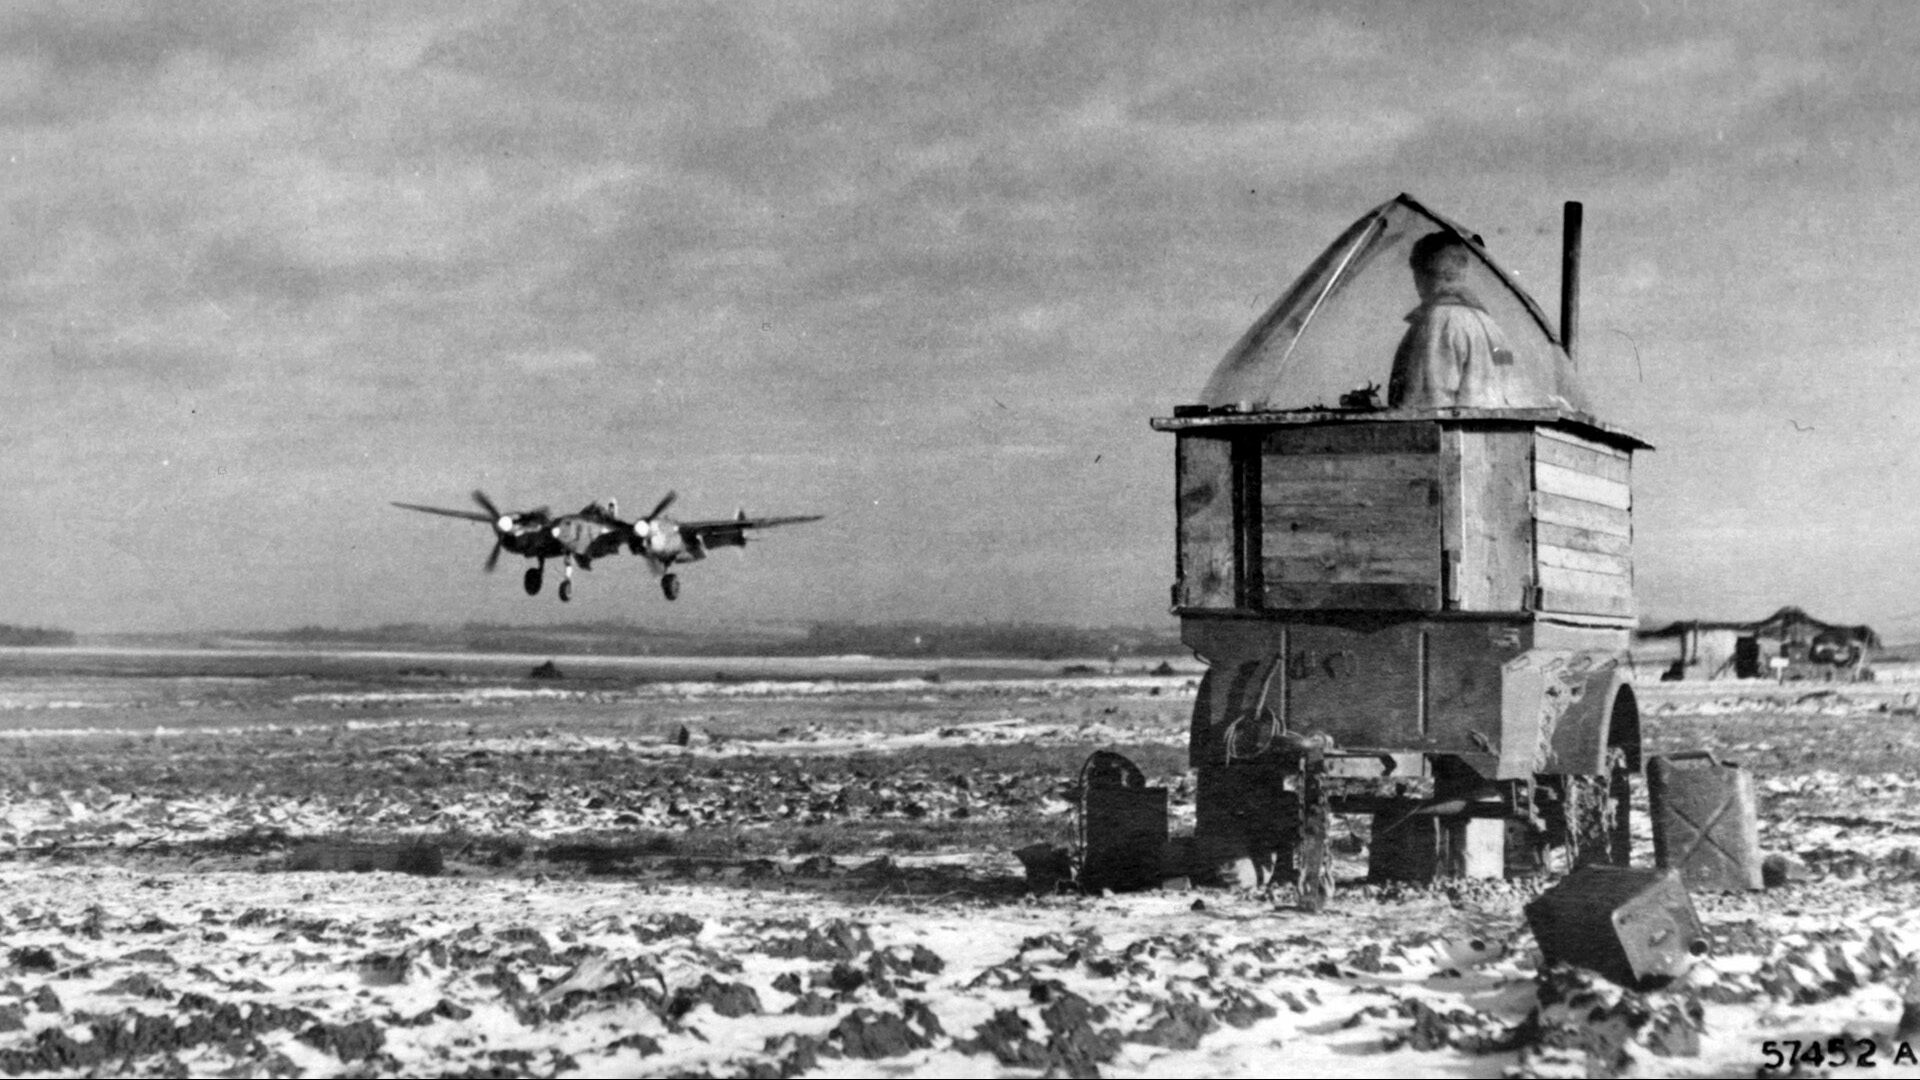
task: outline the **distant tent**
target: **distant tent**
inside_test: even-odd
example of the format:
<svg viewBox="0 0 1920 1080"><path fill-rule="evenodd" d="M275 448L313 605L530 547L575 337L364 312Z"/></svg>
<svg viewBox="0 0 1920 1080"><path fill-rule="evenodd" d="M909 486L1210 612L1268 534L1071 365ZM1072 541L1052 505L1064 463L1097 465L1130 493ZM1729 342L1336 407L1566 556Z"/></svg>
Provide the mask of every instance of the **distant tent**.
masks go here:
<svg viewBox="0 0 1920 1080"><path fill-rule="evenodd" d="M1384 387L1409 313L1420 303L1407 262L1414 241L1439 231L1464 239L1472 255L1465 284L1506 336L1520 378L1494 407L1588 410L1570 360L1538 304L1492 259L1476 235L1403 194L1364 215L1316 259L1229 351L1212 375L1200 399L1203 406L1281 409L1334 405L1347 393L1370 382Z"/></svg>
<svg viewBox="0 0 1920 1080"><path fill-rule="evenodd" d="M1709 678L1728 670L1740 677L1765 676L1771 656L1763 655L1762 642L1772 645L1771 653L1794 663L1808 663L1830 667L1862 669L1871 653L1883 646L1880 637L1870 626L1834 624L1813 617L1799 607L1787 606L1760 620L1749 622L1683 620L1637 635L1643 639L1680 639L1679 667L1704 667Z"/></svg>
<svg viewBox="0 0 1920 1080"><path fill-rule="evenodd" d="M1641 638L1660 638L1679 637L1692 630L1735 630L1756 636L1785 640L1809 640L1823 633L1838 632L1875 650L1882 646L1881 639L1870 626L1835 624L1819 620L1796 606L1785 606L1761 620L1750 622L1695 620L1678 621L1658 629L1639 633Z"/></svg>

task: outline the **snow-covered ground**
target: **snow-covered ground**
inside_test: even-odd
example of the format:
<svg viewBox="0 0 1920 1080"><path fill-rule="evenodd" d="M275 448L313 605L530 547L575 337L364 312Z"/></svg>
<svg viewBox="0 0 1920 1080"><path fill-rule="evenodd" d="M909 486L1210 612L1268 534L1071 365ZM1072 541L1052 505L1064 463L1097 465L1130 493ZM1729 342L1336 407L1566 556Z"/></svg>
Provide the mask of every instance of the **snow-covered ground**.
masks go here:
<svg viewBox="0 0 1920 1080"><path fill-rule="evenodd" d="M1698 964L1677 987L1641 996L1569 973L1545 980L1518 907L1528 890L1496 884L1383 896L1349 889L1334 911L1308 916L1247 894L1163 892L1124 897L987 898L965 894L966 868L854 870L828 882L789 873L692 883L666 874L617 881L272 872L220 867L158 869L133 863L15 868L0 874L10 904L0 923L12 969L0 990L0 1069L14 1074L433 1075L492 1069L515 1075L1034 1075L1041 1071L1119 1076L1584 1075L1602 1064L1644 1075L1753 1075L1767 1040L1881 1039L1890 1066L1906 978L1920 959L1920 889L1857 884L1802 885L1789 906L1754 898L1703 898L1702 909L1721 955ZM1541 1008L1542 985L1579 1002L1575 1018ZM1574 1038L1599 1016L1620 1028L1612 1041Z"/></svg>
<svg viewBox="0 0 1920 1080"><path fill-rule="evenodd" d="M1065 773L1090 748L1120 744L1153 760L1183 821L1192 799L1179 765L1192 673L1004 680L826 679L533 685L516 679L191 678L167 675L18 679L0 685L0 856L0 1072L17 1075L1346 1075L1753 1075L1797 1039L1809 1074L1874 1049L1876 1074L1920 1073L1900 1051L1906 1002L1920 1015L1920 732L1899 679L1859 685L1643 684L1649 750L1709 747L1756 770L1763 847L1801 859L1802 879L1765 893L1694 896L1713 953L1673 986L1639 995L1570 969L1544 970L1521 908L1551 881L1471 882L1419 889L1362 884L1364 824L1346 829L1338 892L1327 912L1303 914L1288 895L1176 888L1129 896L1029 896L1009 844L968 842L996 822L1071 832ZM392 864L405 843L431 843L433 875L301 868ZM793 845L836 835L890 837L892 844L825 854ZM1639 857L1651 855L1642 803ZM619 851L622 835L660 845Z"/></svg>

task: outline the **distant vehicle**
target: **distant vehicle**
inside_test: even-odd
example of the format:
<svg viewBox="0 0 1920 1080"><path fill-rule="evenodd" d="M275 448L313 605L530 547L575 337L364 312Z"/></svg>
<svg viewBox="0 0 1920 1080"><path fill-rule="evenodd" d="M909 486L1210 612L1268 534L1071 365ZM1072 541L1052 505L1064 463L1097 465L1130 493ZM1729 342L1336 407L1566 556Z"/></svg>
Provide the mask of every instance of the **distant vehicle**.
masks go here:
<svg viewBox="0 0 1920 1080"><path fill-rule="evenodd" d="M546 561L558 558L565 569L557 594L562 602L571 601L573 568L590 569L593 560L625 550L645 559L660 581L663 594L670 602L680 595L675 565L703 560L711 548L745 546L748 530L821 520L820 515L749 518L743 509L730 519L678 523L664 515L677 496L670 490L646 516L632 522L619 517L614 499L592 503L577 513L554 515L545 507L517 513L504 513L479 489L471 494L480 512L395 502L391 505L414 511L487 523L494 531L495 543L483 567L492 573L503 551L538 561L524 573L523 583L527 595L537 595L542 587Z"/></svg>

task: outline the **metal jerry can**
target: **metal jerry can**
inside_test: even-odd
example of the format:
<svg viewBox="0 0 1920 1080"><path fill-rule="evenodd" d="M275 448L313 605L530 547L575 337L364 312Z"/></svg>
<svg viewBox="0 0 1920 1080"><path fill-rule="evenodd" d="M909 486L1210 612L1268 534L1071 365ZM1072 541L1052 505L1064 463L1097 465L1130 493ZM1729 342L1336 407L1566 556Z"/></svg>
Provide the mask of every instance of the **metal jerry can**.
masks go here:
<svg viewBox="0 0 1920 1080"><path fill-rule="evenodd" d="M1650 758L1647 765L1656 865L1677 870L1690 888L1725 891L1758 890L1763 886L1753 775L1736 763L1723 763L1710 751L1694 751Z"/></svg>
<svg viewBox="0 0 1920 1080"><path fill-rule="evenodd" d="M1684 973L1693 961L1708 954L1710 945L1677 872L1590 864L1574 872L1526 905L1525 914L1541 950L1544 963L1567 963L1593 970L1625 987L1643 988L1653 987Z"/></svg>
<svg viewBox="0 0 1920 1080"><path fill-rule="evenodd" d="M1144 774L1134 763L1116 752L1101 750L1091 755L1081 770L1079 788L1078 837L1081 854L1079 884L1085 892L1122 891L1151 888L1160 883L1163 854L1169 840L1168 790L1163 787L1147 787Z"/></svg>

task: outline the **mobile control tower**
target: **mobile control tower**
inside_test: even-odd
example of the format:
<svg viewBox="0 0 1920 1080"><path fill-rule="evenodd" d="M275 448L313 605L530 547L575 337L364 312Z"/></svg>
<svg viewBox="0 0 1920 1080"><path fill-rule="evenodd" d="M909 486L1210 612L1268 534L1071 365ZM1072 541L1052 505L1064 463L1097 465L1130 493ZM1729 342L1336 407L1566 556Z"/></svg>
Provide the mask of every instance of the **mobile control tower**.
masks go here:
<svg viewBox="0 0 1920 1080"><path fill-rule="evenodd" d="M1371 814L1370 877L1400 880L1547 869L1557 848L1567 864L1628 861L1631 778L1641 767L1639 713L1624 661L1633 624L1631 455L1651 446L1589 414L1566 347L1576 323L1580 206L1568 203L1560 336L1537 305L1488 255L1477 236L1403 195L1369 212L1338 238L1228 352L1197 403L1152 424L1176 436L1177 536L1173 602L1186 644L1208 663L1191 725L1190 758L1198 776L1197 847L1213 864L1298 887L1303 907L1321 908L1332 888L1327 849L1332 814Z"/></svg>

